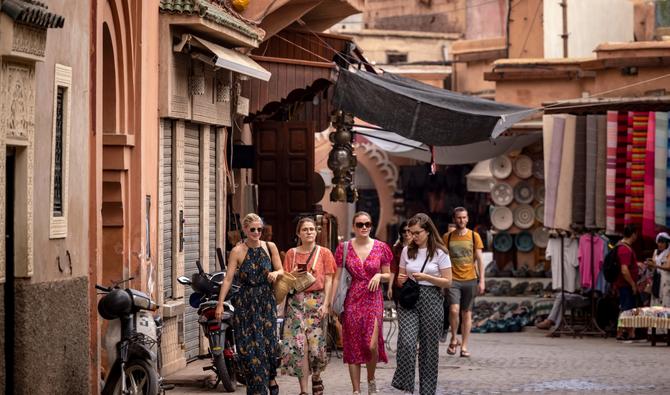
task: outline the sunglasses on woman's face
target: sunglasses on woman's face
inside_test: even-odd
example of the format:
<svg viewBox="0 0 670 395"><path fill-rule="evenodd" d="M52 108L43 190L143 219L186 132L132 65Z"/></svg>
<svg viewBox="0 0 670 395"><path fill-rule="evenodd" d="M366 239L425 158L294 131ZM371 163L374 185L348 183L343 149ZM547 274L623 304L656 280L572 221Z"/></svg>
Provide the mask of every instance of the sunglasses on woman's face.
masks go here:
<svg viewBox="0 0 670 395"><path fill-rule="evenodd" d="M368 221L369 222L356 222L355 225L357 228L361 229L365 227L366 228L371 228L372 224L372 223Z"/></svg>
<svg viewBox="0 0 670 395"><path fill-rule="evenodd" d="M256 228L253 227L249 228L249 230L251 233L257 233L255 232L261 233L263 231L263 227L260 227Z"/></svg>

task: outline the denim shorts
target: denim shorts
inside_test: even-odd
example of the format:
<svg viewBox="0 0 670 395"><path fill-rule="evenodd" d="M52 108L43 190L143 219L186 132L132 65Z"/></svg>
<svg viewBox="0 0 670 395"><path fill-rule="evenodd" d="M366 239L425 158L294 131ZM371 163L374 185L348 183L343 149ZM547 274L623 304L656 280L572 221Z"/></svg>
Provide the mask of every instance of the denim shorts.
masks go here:
<svg viewBox="0 0 670 395"><path fill-rule="evenodd" d="M636 296L632 291L631 287L620 287L619 290L619 305L620 311L630 310L637 307L637 303Z"/></svg>

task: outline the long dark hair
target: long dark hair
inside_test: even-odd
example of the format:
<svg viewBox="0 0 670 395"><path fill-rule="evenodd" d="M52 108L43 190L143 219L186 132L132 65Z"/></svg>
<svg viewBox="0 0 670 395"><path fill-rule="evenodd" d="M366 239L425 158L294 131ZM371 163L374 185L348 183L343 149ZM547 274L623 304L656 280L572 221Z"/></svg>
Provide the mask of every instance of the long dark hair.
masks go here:
<svg viewBox="0 0 670 395"><path fill-rule="evenodd" d="M403 221L399 224L398 231L398 237L395 243L394 242L394 247L400 246L403 245L404 241L405 231L404 231L408 226L408 225L407 221Z"/></svg>
<svg viewBox="0 0 670 395"><path fill-rule="evenodd" d="M428 249L428 259L432 259L437 249L440 249L448 254L447 249L434 224L428 215L423 213L419 213L410 218L407 224L408 227L418 225L428 233L427 247ZM415 259L419 248L413 238L408 247L408 257L411 259Z"/></svg>

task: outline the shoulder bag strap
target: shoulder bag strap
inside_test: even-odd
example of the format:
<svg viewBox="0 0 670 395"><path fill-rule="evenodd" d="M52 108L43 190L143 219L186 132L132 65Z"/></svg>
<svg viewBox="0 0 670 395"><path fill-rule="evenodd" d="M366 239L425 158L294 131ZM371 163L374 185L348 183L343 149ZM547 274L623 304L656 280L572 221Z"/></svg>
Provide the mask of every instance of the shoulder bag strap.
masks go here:
<svg viewBox="0 0 670 395"><path fill-rule="evenodd" d="M310 271L313 271L318 261L320 250L320 246L316 245L315 247L316 251L316 254L313 261ZM309 262L309 257L308 260L307 262Z"/></svg>
<svg viewBox="0 0 670 395"><path fill-rule="evenodd" d="M424 272L422 271L424 270L429 258L428 250L426 250L426 257L420 272Z"/></svg>
<svg viewBox="0 0 670 395"><path fill-rule="evenodd" d="M317 248L316 244L315 246L310 253L310 254L307 259L305 263L305 265L309 264L310 261ZM313 270L313 265L312 268Z"/></svg>

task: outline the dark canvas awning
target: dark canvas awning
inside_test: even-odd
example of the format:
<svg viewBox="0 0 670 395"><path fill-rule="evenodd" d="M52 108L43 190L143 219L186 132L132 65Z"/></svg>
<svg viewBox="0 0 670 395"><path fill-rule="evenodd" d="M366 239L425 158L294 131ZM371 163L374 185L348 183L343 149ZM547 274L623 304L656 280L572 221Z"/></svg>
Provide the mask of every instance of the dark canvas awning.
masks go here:
<svg viewBox="0 0 670 395"><path fill-rule="evenodd" d="M365 121L413 140L436 146L448 146L470 144L495 138L512 125L538 111L527 107L505 104L460 94L388 73L378 75L363 71L352 72L340 68L333 99L335 108L346 111Z"/></svg>

